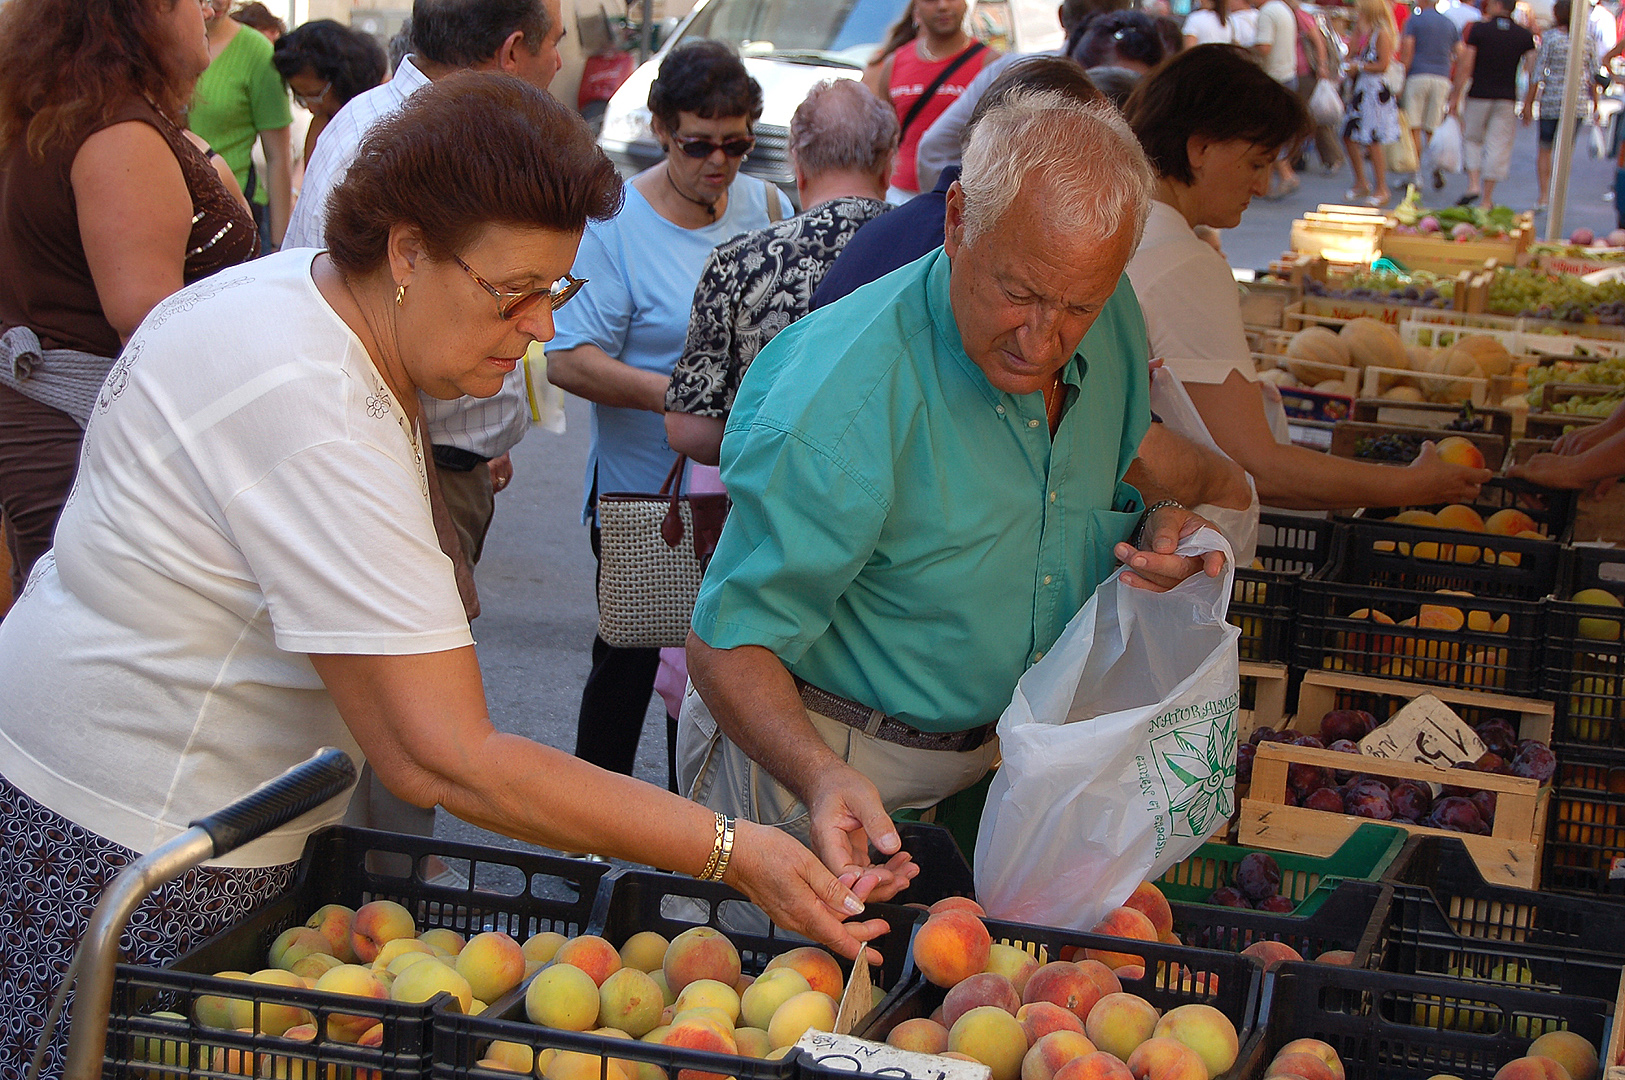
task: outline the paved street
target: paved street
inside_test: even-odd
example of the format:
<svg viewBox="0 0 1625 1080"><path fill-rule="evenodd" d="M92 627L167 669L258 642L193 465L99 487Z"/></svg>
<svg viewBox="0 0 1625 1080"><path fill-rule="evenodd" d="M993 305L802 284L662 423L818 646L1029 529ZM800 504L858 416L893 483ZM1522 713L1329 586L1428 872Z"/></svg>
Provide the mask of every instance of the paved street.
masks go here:
<svg viewBox="0 0 1625 1080"><path fill-rule="evenodd" d="M497 499L498 512L477 573L483 612L474 628L489 701L498 727L573 750L579 692L587 672L596 616L593 589L594 564L580 512L589 427L586 404L572 397L568 407L568 431L562 437L534 429L514 452L515 479ZM1312 168L1303 175L1303 187L1293 198L1276 202L1255 201L1238 228L1225 234L1224 245L1233 266L1262 269L1287 246L1291 220L1321 202L1341 202L1350 182L1347 166L1329 175ZM1572 179L1565 234L1584 224L1602 236L1615 226L1613 205L1601 197L1613 184L1612 161L1592 159L1583 132ZM1496 190L1500 200L1521 210L1535 203L1534 128L1520 128L1511 179ZM664 710L652 704L638 756L638 776L665 784ZM442 814L437 830L444 836L484 843L511 843ZM1465 189L1465 177L1453 176L1442 193L1423 192L1426 206L1447 205Z"/></svg>

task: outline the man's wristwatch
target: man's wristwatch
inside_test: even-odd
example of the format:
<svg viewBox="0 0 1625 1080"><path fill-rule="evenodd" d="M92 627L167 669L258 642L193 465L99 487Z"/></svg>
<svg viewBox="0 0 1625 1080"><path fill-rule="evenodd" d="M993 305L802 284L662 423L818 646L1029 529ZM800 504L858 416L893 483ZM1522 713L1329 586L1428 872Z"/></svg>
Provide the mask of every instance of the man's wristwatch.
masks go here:
<svg viewBox="0 0 1625 1080"><path fill-rule="evenodd" d="M1170 499L1164 499L1151 505L1143 512L1135 534L1134 546L1140 549L1143 538L1143 531L1150 517L1159 510L1170 507L1184 509L1183 505L1176 500Z"/></svg>

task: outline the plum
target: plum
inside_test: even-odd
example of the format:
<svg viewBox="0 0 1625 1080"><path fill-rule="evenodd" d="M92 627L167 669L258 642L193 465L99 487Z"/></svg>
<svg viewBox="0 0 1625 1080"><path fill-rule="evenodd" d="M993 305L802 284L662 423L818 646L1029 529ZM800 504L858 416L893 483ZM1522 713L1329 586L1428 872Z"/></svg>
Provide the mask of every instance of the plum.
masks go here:
<svg viewBox="0 0 1625 1080"><path fill-rule="evenodd" d="M1470 800L1477 809L1481 818L1488 827L1493 827L1497 797L1495 792L1480 790L1470 795Z"/></svg>
<svg viewBox="0 0 1625 1080"><path fill-rule="evenodd" d="M1492 751L1487 751L1467 767L1476 771L1506 775L1511 775L1511 769L1509 763L1503 755Z"/></svg>
<svg viewBox="0 0 1625 1080"><path fill-rule="evenodd" d="M1251 744L1256 745L1262 742L1275 741L1279 741L1279 733L1268 727L1258 727L1253 730L1249 738Z"/></svg>
<svg viewBox="0 0 1625 1080"><path fill-rule="evenodd" d="M1256 744L1248 743L1239 746L1237 751L1236 778L1236 783L1250 783L1256 752Z"/></svg>
<svg viewBox="0 0 1625 1080"><path fill-rule="evenodd" d="M1513 775L1537 780L1541 784L1549 783L1556 771L1557 761L1553 752L1546 746L1537 742L1533 742L1521 749L1513 760L1512 767Z"/></svg>
<svg viewBox="0 0 1625 1080"><path fill-rule="evenodd" d="M1345 812L1351 815L1378 820L1391 820L1394 815L1389 786L1380 781L1368 778L1352 784L1345 790L1344 801Z"/></svg>
<svg viewBox="0 0 1625 1080"><path fill-rule="evenodd" d="M1471 799L1459 796L1447 796L1436 801L1424 824L1445 830L1487 835L1488 831L1476 806Z"/></svg>
<svg viewBox="0 0 1625 1080"><path fill-rule="evenodd" d="M1570 243L1583 246L1592 245L1595 241L1595 236L1594 231L1588 228L1582 227L1574 230L1570 237Z"/></svg>
<svg viewBox="0 0 1625 1080"><path fill-rule="evenodd" d="M1326 748L1323 740L1315 735L1311 734L1298 734L1290 740L1292 745L1322 749Z"/></svg>
<svg viewBox="0 0 1625 1080"><path fill-rule="evenodd" d="M1433 800L1431 790L1426 784L1408 780L1402 780L1391 787L1390 798L1395 818L1418 823L1427 815L1431 808Z"/></svg>
<svg viewBox="0 0 1625 1080"><path fill-rule="evenodd" d="M1208 898L1207 903L1216 905L1237 908L1245 908L1249 909L1253 906L1244 895L1236 888L1225 886L1213 891Z"/></svg>
<svg viewBox="0 0 1625 1080"><path fill-rule="evenodd" d="M1361 710L1332 710L1322 718L1320 728L1322 738L1329 744L1335 741L1344 739L1356 742L1367 734L1375 727L1374 718L1368 713Z"/></svg>
<svg viewBox="0 0 1625 1080"><path fill-rule="evenodd" d="M1488 750L1508 760L1516 754L1517 740L1517 733L1505 719L1494 718L1478 725L1475 730Z"/></svg>
<svg viewBox="0 0 1625 1080"><path fill-rule="evenodd" d="M1287 775L1287 784L1289 789L1301 798L1326 785L1328 781L1327 770L1317 766L1293 762L1288 764Z"/></svg>
<svg viewBox="0 0 1625 1080"><path fill-rule="evenodd" d="M1347 739L1338 739L1329 744L1327 749L1337 752L1359 754L1360 750L1356 743ZM1354 775L1352 771L1346 770L1335 770L1333 775L1338 784L1346 783Z"/></svg>
<svg viewBox="0 0 1625 1080"><path fill-rule="evenodd" d="M1247 899L1255 903L1278 893L1281 880L1281 869L1272 857L1262 852L1251 852L1242 858L1237 864L1233 877L1234 884Z"/></svg>
<svg viewBox="0 0 1625 1080"><path fill-rule="evenodd" d="M1323 787L1307 795L1302 804L1306 808L1340 814L1344 812L1343 796L1336 788L1328 787Z"/></svg>
<svg viewBox="0 0 1625 1080"><path fill-rule="evenodd" d="M1292 899L1283 895L1278 894L1265 898L1256 905L1257 910L1276 913L1290 913L1295 910L1296 904Z"/></svg>

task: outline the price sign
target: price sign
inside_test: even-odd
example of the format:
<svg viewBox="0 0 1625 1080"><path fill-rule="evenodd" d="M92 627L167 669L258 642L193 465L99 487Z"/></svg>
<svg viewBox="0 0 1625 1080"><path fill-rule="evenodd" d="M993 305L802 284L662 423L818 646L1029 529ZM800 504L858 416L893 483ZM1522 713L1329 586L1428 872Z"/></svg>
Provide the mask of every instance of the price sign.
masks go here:
<svg viewBox="0 0 1625 1080"><path fill-rule="evenodd" d="M1393 760L1402 760L1448 768L1458 763L1475 761L1486 752L1486 747L1475 731L1438 698L1430 694L1423 694L1410 702L1385 723L1360 740L1359 747L1362 754Z"/></svg>
<svg viewBox="0 0 1625 1080"><path fill-rule="evenodd" d="M851 1036L808 1030L796 1044L811 1063L831 1071L874 1074L899 1080L991 1080L991 1071L988 1066L979 1063L908 1051Z"/></svg>

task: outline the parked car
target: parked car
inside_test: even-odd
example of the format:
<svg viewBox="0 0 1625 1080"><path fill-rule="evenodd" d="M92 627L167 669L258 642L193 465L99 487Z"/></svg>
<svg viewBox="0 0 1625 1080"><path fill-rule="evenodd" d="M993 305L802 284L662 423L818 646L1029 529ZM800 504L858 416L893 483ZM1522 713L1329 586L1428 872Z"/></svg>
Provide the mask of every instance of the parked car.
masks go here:
<svg viewBox="0 0 1625 1080"><path fill-rule="evenodd" d="M714 38L734 46L764 92L764 112L754 131L757 143L742 170L781 186L794 198L794 183L786 152L789 120L814 84L829 78L857 78L909 0L827 0L701 0L661 50L628 78L608 103L598 143L627 177L656 163L662 154L649 129L648 90L668 50L689 39ZM1054 0L973 0L968 16L968 30L996 50L1031 52L1058 48L1063 43Z"/></svg>

